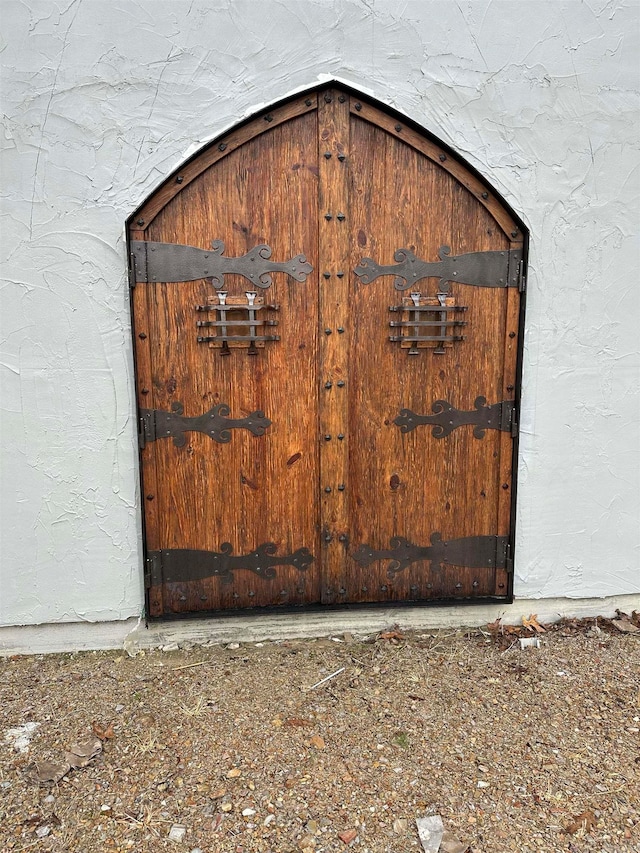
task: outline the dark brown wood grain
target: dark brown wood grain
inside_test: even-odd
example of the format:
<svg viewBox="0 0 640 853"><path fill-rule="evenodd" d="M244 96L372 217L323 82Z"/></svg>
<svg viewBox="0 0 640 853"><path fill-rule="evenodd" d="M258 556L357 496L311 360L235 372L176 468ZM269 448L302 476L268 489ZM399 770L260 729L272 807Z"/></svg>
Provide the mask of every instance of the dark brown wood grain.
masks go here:
<svg viewBox="0 0 640 853"><path fill-rule="evenodd" d="M452 282L448 303L466 306L464 340L448 345L441 355L428 346L412 357L403 343L390 341L390 305L401 305L409 293L395 291L391 275L364 284L353 272L363 256L392 265L396 249L407 248L425 261L436 261L444 244L455 254L521 247L523 236L512 216L479 178L432 141L379 108L334 86L281 106L232 131L180 170L181 184L169 179L139 210L129 238L210 248L213 240L224 240L226 257L240 257L260 243L268 243L277 262L304 252L314 271L302 283L276 271L271 287L258 295L277 305L278 341L266 341L253 356L240 344L225 355L220 347L198 342L196 306L218 301L210 281L138 283L132 296L139 408L168 412L179 402L185 417L197 417L223 403L239 420L260 409L271 422L263 436L235 428L226 444L198 431L187 432L182 447L166 436L147 443L140 455L147 552L188 550L248 556L268 542L282 558L305 547L314 557L305 572L292 565L276 565L270 578L238 565L228 577L211 576L196 580L154 577L147 595L150 615L273 606L498 597L509 595L509 577L503 569L438 565L421 559L394 573L389 558L364 565L353 557L361 546L387 551L394 536L428 548L435 533L445 538L510 536L513 440L510 433L491 429L479 440L468 425L438 440L426 425L404 434L393 421L404 408L428 415L436 400L445 400L458 409L471 410L478 395L491 404L515 397L520 295L515 288L476 287ZM240 275L226 275L224 288L233 301L242 301L249 282ZM421 295L433 302L439 281L420 281Z"/></svg>

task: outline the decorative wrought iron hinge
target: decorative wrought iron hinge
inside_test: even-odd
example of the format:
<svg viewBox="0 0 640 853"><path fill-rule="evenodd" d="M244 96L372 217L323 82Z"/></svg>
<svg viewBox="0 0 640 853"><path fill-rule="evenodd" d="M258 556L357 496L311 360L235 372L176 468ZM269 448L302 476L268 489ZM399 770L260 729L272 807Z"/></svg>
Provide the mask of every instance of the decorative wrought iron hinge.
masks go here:
<svg viewBox="0 0 640 853"><path fill-rule="evenodd" d="M523 294L526 290L526 278L524 266L524 260L521 260L519 264L518 283L518 290Z"/></svg>
<svg viewBox="0 0 640 853"><path fill-rule="evenodd" d="M224 257L224 242L215 239L209 251L186 245L147 241L131 241L131 253L136 282L181 282L208 279L217 290L223 287L225 274L236 274L247 278L255 287L268 288L272 283L271 272L283 272L298 281L304 281L313 270L303 253L283 262L273 262L269 260L272 249L266 244L257 245L243 256L232 258Z"/></svg>
<svg viewBox="0 0 640 853"><path fill-rule="evenodd" d="M514 563L512 555L512 547L509 542L506 547L505 569L509 574L513 573L514 569Z"/></svg>
<svg viewBox="0 0 640 853"><path fill-rule="evenodd" d="M433 415L420 415L409 409L402 409L399 415L393 420L403 433L407 433L422 425L433 425L432 436L438 439L442 439L461 426L474 424L473 436L478 439L484 438L486 429L493 429L517 434L517 425L515 425L515 401L508 400L487 406L485 397L479 395L474 402L475 409L470 411L456 409L447 400L436 400L432 406Z"/></svg>
<svg viewBox="0 0 640 853"><path fill-rule="evenodd" d="M278 556L276 543L264 543L248 554L242 555L234 555L231 543L223 543L219 552L190 549L171 549L148 552L146 560L150 585L198 581L216 576L221 577L224 583L232 583L234 579L234 571L247 570L268 581L276 577L275 566L289 565L301 572L305 572L315 559L308 549L301 548L290 554Z"/></svg>
<svg viewBox="0 0 640 853"><path fill-rule="evenodd" d="M439 278L439 292L448 293L451 282L458 282L473 286L486 287L519 287L522 249L465 253L455 256L450 255L450 248L442 245L438 252L440 262L427 262L417 257L413 252L406 248L397 249L394 253L395 265L381 265L367 257L361 259L354 272L364 284L370 283L380 276L395 275L394 286L400 291L415 287L418 282L426 278Z"/></svg>
<svg viewBox="0 0 640 853"><path fill-rule="evenodd" d="M417 546L404 537L395 537L390 540L390 549L375 550L368 544L361 545L353 555L353 559L365 568L375 561L382 560L391 560L387 573L390 579L416 561L429 561L433 568L441 569L446 565L450 565L469 568L506 569L508 537L494 536L484 536L466 537L445 541L437 531L430 535L431 544L427 546Z"/></svg>
<svg viewBox="0 0 640 853"><path fill-rule="evenodd" d="M245 418L235 419L229 418L230 408L225 404L218 404L208 411L198 416L190 417L183 417L183 404L174 401L171 411L140 409L140 421L139 438L141 447L160 438L172 437L175 446L180 447L186 444L185 432L196 431L208 435L219 443L228 443L231 439L231 429L245 429L257 436L262 436L272 421L265 417L263 411L257 410Z"/></svg>

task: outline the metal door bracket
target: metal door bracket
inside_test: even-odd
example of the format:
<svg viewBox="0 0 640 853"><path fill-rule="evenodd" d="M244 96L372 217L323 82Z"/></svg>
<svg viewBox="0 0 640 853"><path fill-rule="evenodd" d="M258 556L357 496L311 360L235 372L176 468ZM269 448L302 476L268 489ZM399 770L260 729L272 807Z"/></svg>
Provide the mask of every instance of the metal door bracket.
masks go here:
<svg viewBox="0 0 640 853"><path fill-rule="evenodd" d="M224 241L213 240L211 249L205 250L187 245L148 241L131 241L132 265L135 271L134 280L140 282L182 282L209 279L216 289L223 288L225 274L236 274L247 278L255 287L268 288L272 283L271 272L283 272L298 281L304 281L313 270L303 253L283 262L273 262L269 260L272 250L267 244L257 245L243 256L232 258L224 257Z"/></svg>
<svg viewBox="0 0 640 853"><path fill-rule="evenodd" d="M515 422L515 401L509 400L487 406L485 396L478 396L474 403L475 409L470 411L456 409L447 400L436 400L432 406L433 415L420 415L409 409L402 409L399 415L393 420L403 433L411 432L421 425L433 425L432 436L438 439L442 439L458 428L465 425L474 425L473 436L478 439L483 439L487 428L517 434L517 426Z"/></svg>
<svg viewBox="0 0 640 853"><path fill-rule="evenodd" d="M148 552L146 561L151 585L197 581L217 576L226 584L232 583L234 579L234 571L247 570L264 579L269 580L276 577L275 566L289 565L301 572L305 572L315 559L308 549L301 548L290 554L280 556L276 554L278 546L274 543L263 543L247 555L234 555L231 543L223 543L219 552L190 549L171 549Z"/></svg>
<svg viewBox="0 0 640 853"><path fill-rule="evenodd" d="M480 536L459 538L446 541L441 539L441 533L435 532L430 535L431 544L427 546L417 546L404 537L393 537L390 541L390 549L375 550L368 544L361 545L351 557L364 568L377 561L391 560L387 573L390 579L414 563L420 561L427 561L431 563L431 568L441 569L446 565L470 568L505 569L507 565L507 554L508 538L499 536Z"/></svg>
<svg viewBox="0 0 640 853"><path fill-rule="evenodd" d="M152 442L161 438L172 437L175 446L180 447L186 444L185 432L196 431L208 435L219 443L228 443L231 439L231 429L245 429L257 436L263 435L272 422L259 409L244 418L236 419L229 418L230 408L225 404L218 404L208 411L198 416L190 417L183 417L183 404L174 401L171 412L160 410L140 409L140 446L144 447L147 442Z"/></svg>
<svg viewBox="0 0 640 853"><path fill-rule="evenodd" d="M450 254L449 246L441 246L438 252L439 262L427 262L417 257L413 252L406 248L397 249L394 253L395 265L380 265L371 258L363 257L353 272L367 285L380 276L395 275L394 285L397 290L406 290L426 278L439 278L439 290L445 293L449 291L451 282L458 282L473 286L486 287L518 287L520 278L520 263L522 259L522 249L465 253L455 256Z"/></svg>

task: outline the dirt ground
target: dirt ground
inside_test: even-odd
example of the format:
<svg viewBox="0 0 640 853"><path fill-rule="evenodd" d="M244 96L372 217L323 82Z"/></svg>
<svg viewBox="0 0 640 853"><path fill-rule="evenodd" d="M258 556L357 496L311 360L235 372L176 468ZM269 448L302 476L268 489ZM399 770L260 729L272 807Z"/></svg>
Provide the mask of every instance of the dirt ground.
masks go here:
<svg viewBox="0 0 640 853"><path fill-rule="evenodd" d="M260 853L403 853L422 849L414 820L437 814L459 844L448 849L481 853L613 852L640 851L640 632L621 633L606 620L563 623L546 631L445 631L408 635L392 630L367 638L339 637L314 640L157 650L131 658L121 651L0 659L0 851L147 851ZM36 777L60 774L69 763L81 763L56 782L38 782ZM520 648L520 636L540 637L540 647ZM83 751L77 739L90 733L82 759L64 754Z"/></svg>

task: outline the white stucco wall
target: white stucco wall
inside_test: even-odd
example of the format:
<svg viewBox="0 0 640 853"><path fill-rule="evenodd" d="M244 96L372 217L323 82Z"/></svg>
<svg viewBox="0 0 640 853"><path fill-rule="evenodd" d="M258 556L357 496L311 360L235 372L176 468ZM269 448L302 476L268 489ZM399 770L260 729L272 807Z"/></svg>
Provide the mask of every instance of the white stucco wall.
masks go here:
<svg viewBox="0 0 640 853"><path fill-rule="evenodd" d="M2 543L0 569L0 624L123 619L142 611L140 526L132 365L123 230L124 219L186 154L260 106L330 74L399 108L457 150L497 188L531 228L531 246L523 404L515 590L517 597L589 597L638 593L639 441L638 68L639 5L635 0L543 1L439 0L139 0L2 0L2 275Z"/></svg>

